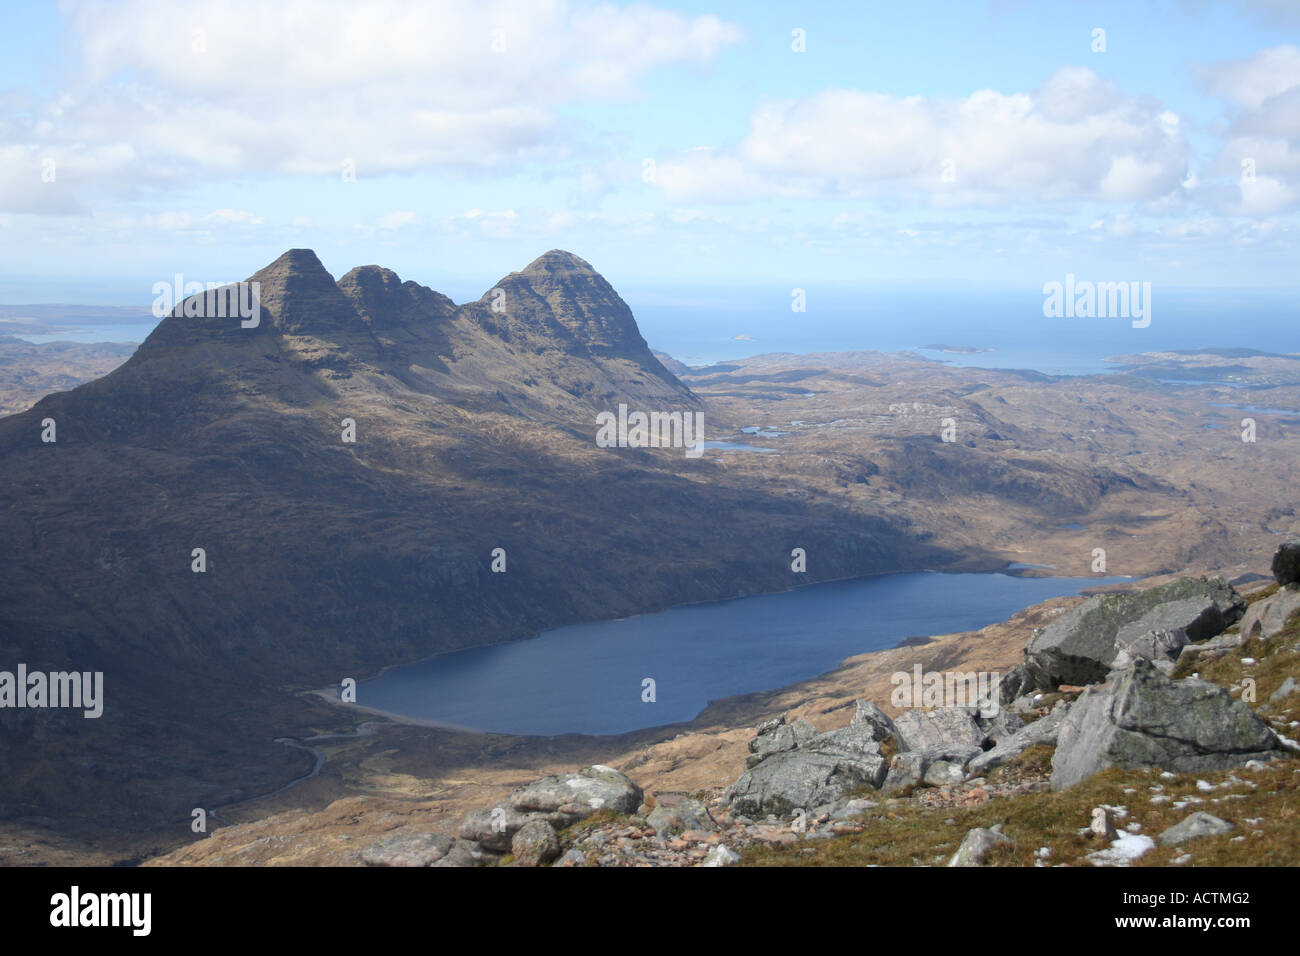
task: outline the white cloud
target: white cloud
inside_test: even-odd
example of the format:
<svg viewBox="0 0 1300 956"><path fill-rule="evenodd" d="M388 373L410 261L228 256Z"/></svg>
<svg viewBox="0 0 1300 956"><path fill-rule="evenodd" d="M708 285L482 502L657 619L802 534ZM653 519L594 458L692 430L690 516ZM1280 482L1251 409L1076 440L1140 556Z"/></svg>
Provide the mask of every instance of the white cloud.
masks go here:
<svg viewBox="0 0 1300 956"><path fill-rule="evenodd" d="M1215 173L1236 178L1236 196L1221 201L1220 210L1235 215L1263 218L1300 207L1300 47L1285 45L1257 51L1247 58L1220 62L1200 70L1207 88L1230 101L1238 108L1214 167Z"/></svg>
<svg viewBox="0 0 1300 956"><path fill-rule="evenodd" d="M1087 68L1064 68L1033 93L1006 94L982 89L961 100L893 96L860 90L828 89L810 96L767 104L751 115L749 134L729 150L696 150L659 163L658 183L670 200L682 202L728 201L765 195L860 196L906 191L929 197L936 205L987 205L1017 201L1098 200L1153 200L1177 188L1186 172L1188 149L1178 117L1150 98L1128 96Z"/></svg>
<svg viewBox="0 0 1300 956"><path fill-rule="evenodd" d="M738 28L714 16L688 16L651 7L527 0L378 0L362 4L344 0L204 0L178 7L166 0L128 0L113 4L70 0L61 6L82 71L58 95L0 118L0 144L23 162L0 162L0 209L50 212L79 210L77 197L130 196L143 185L181 184L229 174L339 174L344 158L354 159L358 177L441 167L490 169L569 154L574 133L558 112L569 103L634 97L648 74L666 66L707 64L741 38ZM39 177L39 154L54 151L69 171L65 189L35 198L30 188L33 172Z"/></svg>

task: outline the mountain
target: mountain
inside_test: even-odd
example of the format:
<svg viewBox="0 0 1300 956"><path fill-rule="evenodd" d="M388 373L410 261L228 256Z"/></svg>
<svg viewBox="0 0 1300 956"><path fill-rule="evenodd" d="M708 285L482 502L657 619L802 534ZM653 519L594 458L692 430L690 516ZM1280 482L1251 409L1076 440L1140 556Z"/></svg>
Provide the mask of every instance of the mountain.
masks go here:
<svg viewBox="0 0 1300 956"><path fill-rule="evenodd" d="M101 379L47 397L0 424L0 663L105 673L104 717L94 721L54 710L2 710L0 816L84 817L139 827L186 822L190 810L264 792L311 768L304 754L275 744L320 717L293 693L445 651L525 637L550 627L880 571L997 564L981 552L948 550L881 507L842 508L832 496L746 478L712 456L688 459L680 448L601 448L595 443L596 415L624 403L646 412L701 411L710 410L651 354L626 303L587 262L567 252L550 251L465 305L372 264L335 280L312 251L290 250L249 279L260 286L256 324L233 316L242 290L233 285L178 304L125 363ZM792 574L789 554L796 545L817 556L807 574ZM506 573L491 570L497 548L506 553ZM48 420L55 422L56 442L41 441Z"/></svg>

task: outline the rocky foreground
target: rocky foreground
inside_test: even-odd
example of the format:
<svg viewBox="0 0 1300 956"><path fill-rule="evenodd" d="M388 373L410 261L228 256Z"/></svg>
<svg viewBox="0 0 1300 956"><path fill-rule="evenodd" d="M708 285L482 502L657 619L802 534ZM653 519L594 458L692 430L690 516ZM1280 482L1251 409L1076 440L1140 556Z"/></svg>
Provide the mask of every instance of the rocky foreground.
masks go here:
<svg viewBox="0 0 1300 956"><path fill-rule="evenodd" d="M361 850L361 862L371 865L723 866L739 862L850 862L877 858L891 840L910 845L916 825L957 827L957 814L1000 812L1003 822L968 828L936 858L885 861L965 866L1015 860L1016 830L1065 838L1063 861L1046 845L1020 849L1038 866L1081 859L1094 865L1127 865L1159 847L1166 863L1193 862L1188 842L1217 837L1229 848L1266 835L1269 808L1284 827L1296 812L1295 727L1290 708L1300 701L1300 541L1280 547L1272 563L1276 582L1245 597L1221 578L1182 578L1141 592L1099 595L1062 614L1030 637L1022 666L1002 678L995 694L971 705L908 709L892 718L872 701L860 700L849 726L821 733L808 721L777 717L757 727L744 774L724 789L648 795L623 772L602 765L547 776L517 789L501 804L467 814L456 837L410 823ZM1142 799L1161 828L1153 839L1126 804ZM1058 818L1043 829L1044 810ZM935 812L954 812L940 824Z"/></svg>

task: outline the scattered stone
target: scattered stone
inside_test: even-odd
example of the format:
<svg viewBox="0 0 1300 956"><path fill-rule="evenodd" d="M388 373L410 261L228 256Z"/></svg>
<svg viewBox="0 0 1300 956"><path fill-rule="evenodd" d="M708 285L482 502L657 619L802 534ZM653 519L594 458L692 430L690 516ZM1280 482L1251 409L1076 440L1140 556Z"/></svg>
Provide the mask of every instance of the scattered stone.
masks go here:
<svg viewBox="0 0 1300 956"><path fill-rule="evenodd" d="M969 831L948 863L948 867L975 867L982 866L989 853L998 845L1014 843L1010 838L994 829L982 828L974 828Z"/></svg>
<svg viewBox="0 0 1300 956"><path fill-rule="evenodd" d="M736 853L726 846L719 844L711 849L699 865L703 867L719 867L731 865L740 861L740 855Z"/></svg>
<svg viewBox="0 0 1300 956"><path fill-rule="evenodd" d="M1159 843L1164 846L1175 845L1194 839L1228 833L1236 829L1235 825L1203 811L1196 811L1177 824L1162 832L1159 837Z"/></svg>
<svg viewBox="0 0 1300 956"><path fill-rule="evenodd" d="M1274 702L1282 699L1296 692L1300 685L1298 685L1294 677L1288 676L1280 686L1270 695L1269 702Z"/></svg>

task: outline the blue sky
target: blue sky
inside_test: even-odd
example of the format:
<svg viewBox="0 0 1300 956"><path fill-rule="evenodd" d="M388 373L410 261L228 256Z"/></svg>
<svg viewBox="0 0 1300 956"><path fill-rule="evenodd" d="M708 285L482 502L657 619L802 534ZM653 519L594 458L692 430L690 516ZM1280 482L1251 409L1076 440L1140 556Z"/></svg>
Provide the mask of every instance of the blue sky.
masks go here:
<svg viewBox="0 0 1300 956"><path fill-rule="evenodd" d="M379 3L127 2L8 5L0 52L0 300L19 302L89 287L117 303L137 281L181 273L204 282L242 279L289 247L314 247L334 274L371 261L464 299L553 246L583 255L618 287L841 280L918 285L962 281L1038 285L1068 273L1173 286L1295 286L1300 172L1300 3L1136 2L767 3ZM804 31L804 52L793 51L793 30Z"/></svg>

